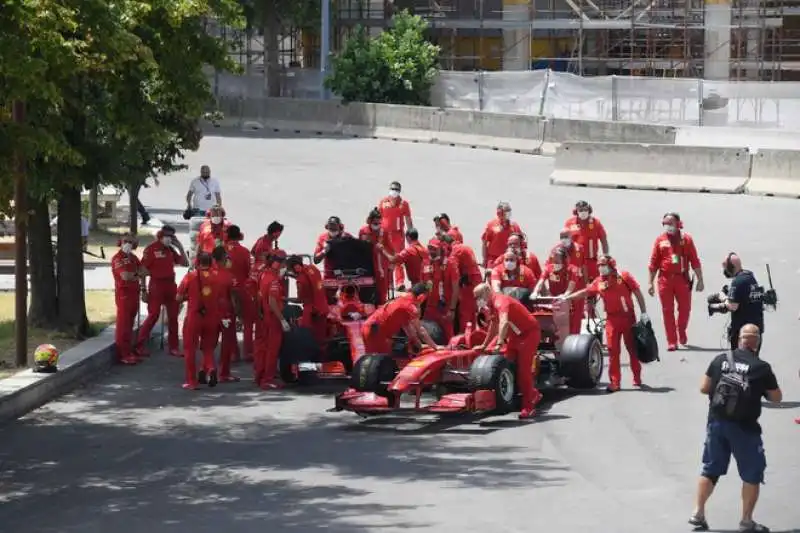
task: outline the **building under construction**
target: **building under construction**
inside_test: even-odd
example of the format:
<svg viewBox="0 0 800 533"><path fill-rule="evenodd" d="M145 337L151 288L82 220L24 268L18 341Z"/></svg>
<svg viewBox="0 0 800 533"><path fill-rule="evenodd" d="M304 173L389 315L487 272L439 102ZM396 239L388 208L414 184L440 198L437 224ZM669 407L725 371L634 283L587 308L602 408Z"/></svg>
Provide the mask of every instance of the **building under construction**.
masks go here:
<svg viewBox="0 0 800 533"><path fill-rule="evenodd" d="M800 81L800 0L394 0L332 0L333 24L332 47L334 51L356 25L366 26L377 33L387 26L393 12L405 8L430 22L430 39L441 47L441 66L447 70L515 71L546 68L583 75L624 75L703 78L715 80ZM317 32L300 32L286 27L280 54L282 67L319 68L319 42ZM242 64L259 65L260 46L256 35L242 49Z"/></svg>

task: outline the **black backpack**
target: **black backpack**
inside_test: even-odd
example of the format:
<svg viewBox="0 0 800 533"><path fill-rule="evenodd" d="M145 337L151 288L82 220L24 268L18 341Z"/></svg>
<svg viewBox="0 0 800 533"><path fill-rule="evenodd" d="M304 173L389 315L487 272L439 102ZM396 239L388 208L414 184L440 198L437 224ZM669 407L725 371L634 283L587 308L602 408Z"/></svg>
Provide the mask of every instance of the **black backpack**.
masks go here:
<svg viewBox="0 0 800 533"><path fill-rule="evenodd" d="M732 352L727 352L727 359L729 367L728 371L723 371L712 395L711 402L711 410L718 416L723 419L737 422L746 420L748 413L748 407L750 395L750 384L747 375L737 370Z"/></svg>

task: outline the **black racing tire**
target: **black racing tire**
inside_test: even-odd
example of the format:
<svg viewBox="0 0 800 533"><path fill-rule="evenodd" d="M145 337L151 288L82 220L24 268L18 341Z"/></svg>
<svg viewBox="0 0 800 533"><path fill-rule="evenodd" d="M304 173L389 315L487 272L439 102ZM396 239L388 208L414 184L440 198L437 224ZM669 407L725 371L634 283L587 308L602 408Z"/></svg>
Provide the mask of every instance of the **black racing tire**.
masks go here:
<svg viewBox="0 0 800 533"><path fill-rule="evenodd" d="M289 304L284 306L283 313L284 318L292 325L294 326L302 315L303 314L303 310L301 306L293 304Z"/></svg>
<svg viewBox="0 0 800 533"><path fill-rule="evenodd" d="M396 376L398 369L395 360L390 356L383 354L365 354L356 361L351 375L350 384L353 389L363 392L372 392L387 398L391 397L388 391L388 385Z"/></svg>
<svg viewBox="0 0 800 533"><path fill-rule="evenodd" d="M495 393L496 405L495 414L505 414L514 410L516 404L517 388L515 374L509 361L501 355L496 354L480 355L474 360L469 370L469 387L471 391L484 390L490 390Z"/></svg>
<svg viewBox="0 0 800 533"><path fill-rule="evenodd" d="M422 326L431 337L434 342L438 345L445 345L449 339L447 339L443 329L437 322L431 320L423 319L420 322Z"/></svg>
<svg viewBox="0 0 800 533"><path fill-rule="evenodd" d="M559 374L566 379L568 387L576 389L594 389L598 384L602 376L604 364L602 345L595 336L589 334L567 335L557 359Z"/></svg>
<svg viewBox="0 0 800 533"><path fill-rule="evenodd" d="M320 362L322 358L322 351L310 329L301 327L294 327L288 332L284 332L278 359L278 367L280 378L287 384L305 384L315 381L318 372L309 371L295 372L297 364L303 362Z"/></svg>

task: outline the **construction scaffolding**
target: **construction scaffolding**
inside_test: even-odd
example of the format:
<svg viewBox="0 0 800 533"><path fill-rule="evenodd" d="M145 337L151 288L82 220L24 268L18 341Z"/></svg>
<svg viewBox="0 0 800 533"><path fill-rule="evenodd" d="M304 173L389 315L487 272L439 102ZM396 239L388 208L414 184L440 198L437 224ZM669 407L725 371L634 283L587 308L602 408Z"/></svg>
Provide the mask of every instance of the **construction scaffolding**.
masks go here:
<svg viewBox="0 0 800 533"><path fill-rule="evenodd" d="M800 70L800 0L734 0L724 3L716 0L396 0L396 9L407 9L426 18L431 26L431 38L441 46L443 68L451 70L527 70L544 68L583 75L632 75L666 77L708 77L708 61L724 61L729 67L728 76L720 72L711 77L718 79L775 81L794 78L790 72ZM349 19L348 24L368 22ZM718 32L718 39L708 36Z"/></svg>

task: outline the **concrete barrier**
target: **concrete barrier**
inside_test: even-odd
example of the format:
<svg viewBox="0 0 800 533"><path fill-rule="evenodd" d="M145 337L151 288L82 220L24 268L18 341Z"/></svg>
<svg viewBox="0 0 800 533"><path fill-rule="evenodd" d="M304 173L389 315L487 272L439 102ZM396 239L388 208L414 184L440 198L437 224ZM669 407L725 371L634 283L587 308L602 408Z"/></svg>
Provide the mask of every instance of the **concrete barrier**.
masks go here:
<svg viewBox="0 0 800 533"><path fill-rule="evenodd" d="M751 158L747 148L717 148L648 144L564 142L556 151L555 168L550 182L557 185L693 192L742 193L750 174Z"/></svg>
<svg viewBox="0 0 800 533"><path fill-rule="evenodd" d="M557 148L561 143L573 141L582 142L621 143L642 143L666 145L675 144L676 136L676 128L671 126L622 122L580 120L553 118L546 121L542 154L547 155L554 155Z"/></svg>
<svg viewBox="0 0 800 533"><path fill-rule="evenodd" d="M696 127L681 127L677 129L675 144L689 146L737 147L742 146L748 147L751 153L764 149L783 150L794 150L800 147L800 132L784 130L724 127Z"/></svg>
<svg viewBox="0 0 800 533"><path fill-rule="evenodd" d="M535 116L479 112L467 110L446 109L440 111L440 122L438 134L435 142L455 146L481 147L499 150L533 154L539 154L543 142L545 121L543 117Z"/></svg>
<svg viewBox="0 0 800 533"><path fill-rule="evenodd" d="M751 179L747 182L746 193L752 195L800 198L800 151L792 150L781 150L761 149L753 156L751 175Z"/></svg>

